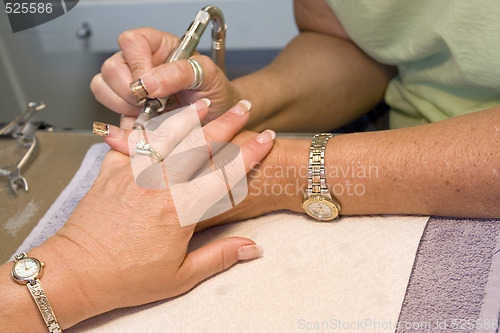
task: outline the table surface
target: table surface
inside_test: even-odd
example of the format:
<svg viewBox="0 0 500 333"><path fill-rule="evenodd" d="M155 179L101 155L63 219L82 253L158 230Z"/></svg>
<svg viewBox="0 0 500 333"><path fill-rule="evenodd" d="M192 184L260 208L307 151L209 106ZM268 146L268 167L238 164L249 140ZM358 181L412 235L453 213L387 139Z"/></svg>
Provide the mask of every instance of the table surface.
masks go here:
<svg viewBox="0 0 500 333"><path fill-rule="evenodd" d="M94 135L90 132L52 132L38 131L37 135L40 143L38 153L23 173L29 185L28 193L22 189L16 194L10 189L8 177L0 177L0 262L6 262L20 245L70 181L78 169L87 151L92 144L102 142L101 138ZM14 140L2 140L0 150L0 165L12 164L12 155L19 155L13 150L18 148Z"/></svg>

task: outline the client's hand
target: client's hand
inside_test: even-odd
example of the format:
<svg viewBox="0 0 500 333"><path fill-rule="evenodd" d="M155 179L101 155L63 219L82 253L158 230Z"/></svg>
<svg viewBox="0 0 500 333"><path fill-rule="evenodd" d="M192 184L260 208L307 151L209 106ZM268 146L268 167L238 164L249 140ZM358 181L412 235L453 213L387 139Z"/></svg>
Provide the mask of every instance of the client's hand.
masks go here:
<svg viewBox="0 0 500 333"><path fill-rule="evenodd" d="M212 226L252 218L273 211L283 209L291 209L299 203L303 196L302 190L306 184L305 179L300 179L292 176L299 171L292 165L298 162L307 166L307 153L310 143L305 139L305 143L299 140L276 139L269 154L252 165L252 170L247 168L247 181L246 188L248 193L242 202L238 201L236 206L229 209L216 211L217 215L204 216L203 221L197 225L197 231ZM244 126L248 119L250 105L248 101L242 101L217 119L204 126L202 136L204 141L208 144L230 141L234 146L240 146L244 151L248 145L259 134L251 131L231 131L230 128L236 129ZM125 154L135 154L130 149L137 141L136 133L116 127L110 125L109 129L110 135L105 137L105 141L113 148ZM146 128L152 127L157 129L148 135L153 147L163 156L170 152L160 150L168 144L167 140L162 138L163 134L172 131L165 120L158 128L147 123ZM212 203L213 196L206 190L203 202L198 202L198 212L202 209L203 204ZM144 177L137 177L144 183L155 185L160 185L158 174L168 168L157 170L152 182L143 181ZM260 146L250 146L250 149L258 151ZM181 172L180 168L175 168L176 176ZM288 166L292 166L291 176L288 173ZM265 131L261 134L265 137L271 132ZM229 174L235 177L237 172L230 172ZM182 124L187 124L190 120L183 120ZM297 156L305 157L302 162ZM195 141L194 146L200 139L186 141ZM152 120L153 124L161 117ZM240 114L234 114L238 109ZM175 158L175 164L179 158ZM245 158L250 155L245 154ZM252 161L257 161L254 157ZM238 192L233 191L233 195ZM192 213L190 217L194 217Z"/></svg>
<svg viewBox="0 0 500 333"><path fill-rule="evenodd" d="M186 292L205 279L226 269L240 260L254 259L262 255L262 249L249 239L234 237L219 240L188 254L186 250L196 225L180 226L169 188L157 190L142 188L136 184L131 168L130 157L112 149L105 157L97 180L89 192L81 201L63 228L41 245L27 254L46 262L45 273L41 280L49 299L62 327L67 328L85 319L116 308L143 304L175 296ZM5 278L13 263L9 263L2 266L0 281L0 293L8 296L4 300L12 299L12 303L5 306L7 310L0 315L0 331L10 331L14 327L23 331L34 331L33 321L43 329L43 322L26 289ZM204 132L216 141L228 141L245 123L247 103L239 103L224 115L205 126ZM266 131L262 135L249 137L240 147L244 160L244 166L247 171L264 157L272 147L273 131ZM208 103L203 100L194 104L201 120L207 113ZM17 313L29 314L33 322L23 321ZM189 168L179 159L178 168ZM202 198L204 193L196 193Z"/></svg>

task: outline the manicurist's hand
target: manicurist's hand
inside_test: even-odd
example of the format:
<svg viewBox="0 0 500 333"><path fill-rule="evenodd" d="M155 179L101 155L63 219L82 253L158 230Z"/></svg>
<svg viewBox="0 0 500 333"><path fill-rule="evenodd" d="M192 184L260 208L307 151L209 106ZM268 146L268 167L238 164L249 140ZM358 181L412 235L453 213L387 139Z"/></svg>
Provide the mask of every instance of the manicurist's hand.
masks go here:
<svg viewBox="0 0 500 333"><path fill-rule="evenodd" d="M228 268L239 261L257 258L262 255L262 249L251 240L238 237L222 239L187 254L187 248L196 224L181 227L177 210L169 186L163 189L144 188L137 184L132 170L131 157L112 149L105 157L98 178L89 192L81 201L63 228L37 248L27 254L46 262L46 267L41 282L63 329L71 326L85 319L116 308L138 305L172 297L186 292L205 279ZM25 286L18 285L11 279L9 272L12 266L11 262L0 267L0 294L4 295L6 303L0 313L0 331L42 332L46 330L41 317ZM220 142L227 141L244 125L250 103L244 101L237 104L222 116L211 122L203 128L203 133L212 140ZM273 146L274 131L266 131L262 134L249 136L240 146L244 170L249 171L251 167L264 158ZM192 137L181 129L171 130L160 134L164 139L170 135L170 139L164 142L175 143L170 147L158 145L153 147L163 154L190 146ZM208 114L209 101L201 100L185 110L195 112L201 121ZM187 166L182 158L177 161L180 178L184 177L187 170L194 170L193 163L204 164L202 159L193 157ZM204 187L198 187L199 191L192 199L194 208L204 197ZM210 185L218 178L202 177L205 182L200 184ZM229 176L233 170L229 161L226 166ZM134 158L151 159L146 155L137 154ZM147 173L150 167L143 163L143 172ZM133 134L122 132L131 139ZM105 140L113 142L112 135ZM152 138L159 132L151 132ZM187 120L181 117L173 120ZM115 136L115 143L120 142Z"/></svg>
<svg viewBox="0 0 500 333"><path fill-rule="evenodd" d="M127 31L120 35L118 42L121 50L104 62L100 73L95 76L91 83L91 88L97 100L110 109L126 116L137 117L141 110L129 86L131 82L141 79L148 93L148 97L157 98L171 96L173 103L167 106L168 110L191 104L202 98L209 98L212 102L206 122L210 121L227 110L242 98L236 88L232 85L224 74L210 58L196 53L191 58L199 62L204 72L204 78L200 87L195 90L187 90L193 83L195 78L193 69L187 60L178 60L170 63L164 64L169 53L177 44L179 38L171 34L150 28L140 28Z"/></svg>

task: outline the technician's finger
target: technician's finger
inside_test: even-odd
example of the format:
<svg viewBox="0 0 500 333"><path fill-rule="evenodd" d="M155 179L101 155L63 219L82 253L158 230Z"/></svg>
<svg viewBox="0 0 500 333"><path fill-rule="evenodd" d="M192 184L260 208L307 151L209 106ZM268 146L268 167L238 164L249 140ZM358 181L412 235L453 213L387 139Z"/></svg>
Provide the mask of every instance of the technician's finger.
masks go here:
<svg viewBox="0 0 500 333"><path fill-rule="evenodd" d="M240 261L252 260L262 257L263 253L263 249L253 241L249 239L238 237L231 237L218 240L199 249L188 254L179 269L177 276L181 280L185 293L202 281L210 277L227 269Z"/></svg>
<svg viewBox="0 0 500 333"><path fill-rule="evenodd" d="M136 116L140 113L141 107L136 105L135 103L130 103L123 99L114 92L106 83L103 79L102 74L98 74L92 79L90 87L96 99L102 104L111 110L116 112L122 114L129 116Z"/></svg>
<svg viewBox="0 0 500 333"><path fill-rule="evenodd" d="M118 42L124 57L131 71L133 80L130 80L129 83L140 78L146 72L150 70L154 67L164 63L168 55L178 42L178 37L152 28L139 28L124 32L119 37Z"/></svg>
<svg viewBox="0 0 500 333"><path fill-rule="evenodd" d="M148 93L148 97L164 97L189 88L195 80L195 73L191 64L186 60L178 60L155 67L141 76L142 82ZM212 86L214 81L218 75L224 75L209 57L201 55L196 55L190 58L198 61L203 71L203 80L200 87L196 90L204 90L208 87Z"/></svg>
<svg viewBox="0 0 500 333"><path fill-rule="evenodd" d="M101 72L104 80L109 87L120 97L132 104L136 104L137 101L133 94L130 88L130 82L133 81L131 70L129 66L124 57L123 52L118 52L104 62L101 68Z"/></svg>

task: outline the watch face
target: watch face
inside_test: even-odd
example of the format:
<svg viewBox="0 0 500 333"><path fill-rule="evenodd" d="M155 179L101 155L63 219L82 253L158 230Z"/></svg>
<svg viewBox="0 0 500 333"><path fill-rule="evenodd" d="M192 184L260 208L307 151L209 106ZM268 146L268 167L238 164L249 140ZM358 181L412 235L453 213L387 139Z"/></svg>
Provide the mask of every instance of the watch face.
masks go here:
<svg viewBox="0 0 500 333"><path fill-rule="evenodd" d="M326 204L322 202L311 202L307 207L308 212L309 211L310 215L322 220L326 220L331 218L334 216L335 212L333 208Z"/></svg>
<svg viewBox="0 0 500 333"><path fill-rule="evenodd" d="M27 280L30 278L35 278L39 272L41 267L39 262L33 258L24 258L15 263L12 272L13 277L22 280Z"/></svg>
<svg viewBox="0 0 500 333"><path fill-rule="evenodd" d="M303 207L306 213L312 217L319 220L324 221L329 221L334 219L338 217L340 212L340 208L339 204L335 204L332 200L323 196L318 195L312 196L306 198L303 203Z"/></svg>

